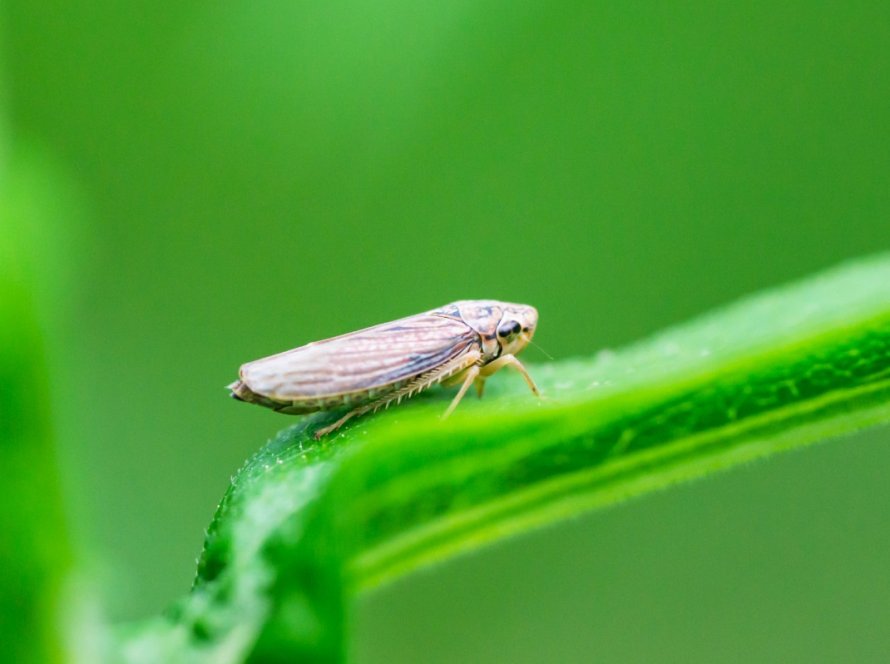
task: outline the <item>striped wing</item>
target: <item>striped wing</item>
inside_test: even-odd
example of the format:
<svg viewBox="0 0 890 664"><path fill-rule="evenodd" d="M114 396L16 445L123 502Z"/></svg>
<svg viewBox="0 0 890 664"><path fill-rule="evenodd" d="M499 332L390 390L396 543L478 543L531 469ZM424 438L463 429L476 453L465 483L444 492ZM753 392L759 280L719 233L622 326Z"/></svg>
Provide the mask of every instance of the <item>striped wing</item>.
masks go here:
<svg viewBox="0 0 890 664"><path fill-rule="evenodd" d="M282 402L316 399L385 389L429 371L479 346L478 334L458 318L427 313L310 344L242 365L239 378L254 393Z"/></svg>

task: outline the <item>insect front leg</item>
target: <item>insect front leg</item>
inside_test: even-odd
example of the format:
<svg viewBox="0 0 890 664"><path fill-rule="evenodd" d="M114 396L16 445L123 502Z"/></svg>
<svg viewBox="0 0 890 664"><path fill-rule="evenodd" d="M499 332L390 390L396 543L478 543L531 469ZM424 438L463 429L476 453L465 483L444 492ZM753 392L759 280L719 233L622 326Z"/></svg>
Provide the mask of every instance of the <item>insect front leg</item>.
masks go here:
<svg viewBox="0 0 890 664"><path fill-rule="evenodd" d="M517 370L523 377L533 394L540 398L541 394L536 384L522 363L513 354L508 354L500 357L482 367L480 373L480 378L486 378L505 366L510 366Z"/></svg>

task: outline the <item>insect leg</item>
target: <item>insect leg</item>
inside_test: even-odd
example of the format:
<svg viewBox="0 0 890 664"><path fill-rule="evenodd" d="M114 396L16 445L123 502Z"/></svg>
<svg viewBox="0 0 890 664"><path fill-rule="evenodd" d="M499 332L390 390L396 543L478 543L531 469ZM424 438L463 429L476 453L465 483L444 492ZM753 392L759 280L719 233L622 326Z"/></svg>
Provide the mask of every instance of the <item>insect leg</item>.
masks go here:
<svg viewBox="0 0 890 664"><path fill-rule="evenodd" d="M480 375L475 381L475 385L477 393L478 398L482 398L484 391L485 383L485 379Z"/></svg>
<svg viewBox="0 0 890 664"><path fill-rule="evenodd" d="M474 364L479 361L481 354L478 350L472 350L447 362L433 370L420 375L402 387L386 394L375 400L357 407L347 413L334 423L316 431L314 435L316 440L327 434L332 432L339 428L351 418L373 412L394 402L398 403L404 398L408 398L463 371L475 371L474 377L479 371L479 367ZM466 391L466 387L462 387L461 395ZM451 406L456 406L457 399Z"/></svg>
<svg viewBox="0 0 890 664"><path fill-rule="evenodd" d="M526 369L522 364L513 354L508 355L504 355L493 361L483 366L481 372L482 377L490 376L504 366L510 366L516 369L522 375L532 392L537 396L541 396L540 392L534 381Z"/></svg>
<svg viewBox="0 0 890 664"><path fill-rule="evenodd" d="M357 408L350 411L333 423L327 426L317 430L314 434L314 438L317 440L323 436L334 431L342 426L350 419L364 412L361 408Z"/></svg>
<svg viewBox="0 0 890 664"><path fill-rule="evenodd" d="M480 372L480 368L476 365L472 365L467 371L463 384L447 409L443 415L443 419L448 417L454 410L462 399L469 387L476 379Z"/></svg>

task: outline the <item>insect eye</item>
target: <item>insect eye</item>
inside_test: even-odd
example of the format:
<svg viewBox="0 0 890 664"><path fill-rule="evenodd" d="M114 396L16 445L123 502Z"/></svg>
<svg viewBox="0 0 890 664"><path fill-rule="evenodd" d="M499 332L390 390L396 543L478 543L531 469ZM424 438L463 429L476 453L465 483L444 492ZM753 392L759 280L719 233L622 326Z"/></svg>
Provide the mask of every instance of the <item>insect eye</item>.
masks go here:
<svg viewBox="0 0 890 664"><path fill-rule="evenodd" d="M518 334L521 328L519 321L508 321L503 323L498 327L497 331L498 337L505 338Z"/></svg>

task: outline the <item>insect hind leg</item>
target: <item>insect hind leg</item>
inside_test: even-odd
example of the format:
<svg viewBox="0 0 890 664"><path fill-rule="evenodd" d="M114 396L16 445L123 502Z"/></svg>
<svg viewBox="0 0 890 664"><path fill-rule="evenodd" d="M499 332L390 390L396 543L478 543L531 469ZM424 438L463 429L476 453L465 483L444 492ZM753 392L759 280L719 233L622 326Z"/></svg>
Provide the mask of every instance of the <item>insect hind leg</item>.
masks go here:
<svg viewBox="0 0 890 664"><path fill-rule="evenodd" d="M348 421L364 412L362 407L356 408L348 412L343 416L331 424L315 431L314 435L315 441L326 435L340 428Z"/></svg>
<svg viewBox="0 0 890 664"><path fill-rule="evenodd" d="M403 399L409 398L436 384L440 383L453 376L465 370L471 371L475 370L474 375L478 374L479 369L476 365L481 355L480 351L474 350L458 357L429 372L422 374L402 387L386 394L373 401L359 406L348 412L335 422L316 431L314 435L316 440L338 429L351 419L387 407L394 402L399 403ZM456 397L446 414L451 412L460 400ZM462 387L458 396L462 397L467 388Z"/></svg>

